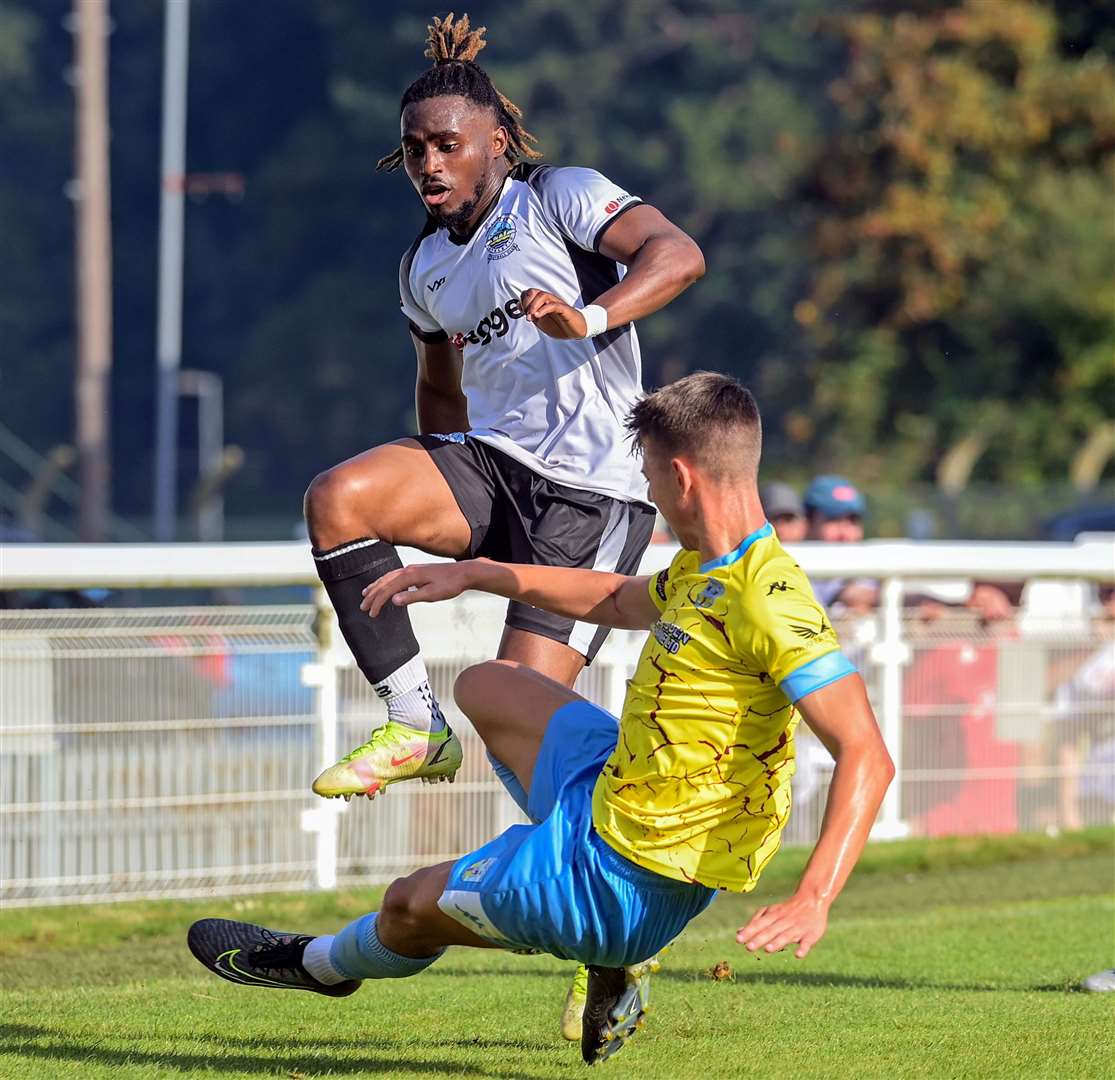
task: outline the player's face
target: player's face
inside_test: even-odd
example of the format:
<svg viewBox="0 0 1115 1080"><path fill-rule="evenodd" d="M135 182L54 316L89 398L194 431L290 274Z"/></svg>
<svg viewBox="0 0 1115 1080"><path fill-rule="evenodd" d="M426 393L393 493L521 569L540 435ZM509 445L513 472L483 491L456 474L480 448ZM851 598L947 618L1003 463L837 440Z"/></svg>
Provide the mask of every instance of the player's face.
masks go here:
<svg viewBox="0 0 1115 1080"><path fill-rule="evenodd" d="M493 109L477 105L461 96L453 95L430 98L408 105L401 116L401 138L406 172L428 212L442 224L456 231L464 231L495 193L506 175L506 165L503 156L507 143L505 130L494 123Z"/></svg>
<svg viewBox="0 0 1115 1080"><path fill-rule="evenodd" d="M685 498L680 477L672 459L666 454L658 450L649 440L645 440L642 447L642 471L648 482L650 497L682 545L686 547L696 547L699 541L693 526L692 515L686 511L691 503Z"/></svg>

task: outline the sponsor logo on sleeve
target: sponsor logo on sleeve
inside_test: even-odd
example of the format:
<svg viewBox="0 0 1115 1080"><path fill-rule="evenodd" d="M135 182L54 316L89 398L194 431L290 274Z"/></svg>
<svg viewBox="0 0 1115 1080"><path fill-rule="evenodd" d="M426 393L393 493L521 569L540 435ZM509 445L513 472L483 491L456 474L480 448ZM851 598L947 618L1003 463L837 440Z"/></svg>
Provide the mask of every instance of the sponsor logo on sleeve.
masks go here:
<svg viewBox="0 0 1115 1080"><path fill-rule="evenodd" d="M631 198L631 194L625 193L609 201L604 208L604 214L609 215L614 214L623 204Z"/></svg>
<svg viewBox="0 0 1115 1080"><path fill-rule="evenodd" d="M666 586L669 574L669 569L663 569L656 575L655 582L655 590L658 596L663 602L667 602L667 597Z"/></svg>

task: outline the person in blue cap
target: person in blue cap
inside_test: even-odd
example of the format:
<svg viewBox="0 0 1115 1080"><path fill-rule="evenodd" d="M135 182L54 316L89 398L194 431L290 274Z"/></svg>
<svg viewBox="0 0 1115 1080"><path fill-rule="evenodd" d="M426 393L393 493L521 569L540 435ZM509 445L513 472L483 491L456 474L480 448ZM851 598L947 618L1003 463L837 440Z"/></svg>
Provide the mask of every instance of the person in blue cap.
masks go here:
<svg viewBox="0 0 1115 1080"><path fill-rule="evenodd" d="M863 519L866 512L866 501L860 490L849 480L839 475L822 475L814 478L806 489L803 499L808 523L808 539L832 543L855 543L864 539ZM839 605L851 612L868 613L875 607L878 599L878 584L871 580L828 579L812 582L816 596L825 607Z"/></svg>
<svg viewBox="0 0 1115 1080"><path fill-rule="evenodd" d="M827 542L858 542L864 538L863 521L866 511L866 502L861 492L849 479L835 475L820 475L811 481L804 495L804 503L809 525L809 539Z"/></svg>

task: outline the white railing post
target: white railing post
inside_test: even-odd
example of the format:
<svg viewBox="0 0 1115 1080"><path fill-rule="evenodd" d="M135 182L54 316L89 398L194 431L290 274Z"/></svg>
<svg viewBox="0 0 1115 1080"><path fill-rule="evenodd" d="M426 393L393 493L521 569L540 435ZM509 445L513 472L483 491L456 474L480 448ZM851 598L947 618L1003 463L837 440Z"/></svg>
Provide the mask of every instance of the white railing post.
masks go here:
<svg viewBox="0 0 1115 1080"><path fill-rule="evenodd" d="M342 656L339 650L339 629L329 598L322 586L315 588L316 630L318 649L316 662L303 666L302 683L316 688L318 772L336 763L337 757L339 712L338 677ZM344 801L318 799L316 806L305 811L302 818L302 830L316 833L314 883L318 889L334 889L337 883L338 815L348 807Z"/></svg>
<svg viewBox="0 0 1115 1080"><path fill-rule="evenodd" d="M903 690L903 668L909 660L910 651L902 635L902 610L904 594L904 581L898 577L888 577L882 584L882 636L871 649L871 659L882 667L882 674L878 717L882 734L896 768L895 777L885 796L881 810L871 834L873 839L895 839L907 836L910 828L901 818Z"/></svg>

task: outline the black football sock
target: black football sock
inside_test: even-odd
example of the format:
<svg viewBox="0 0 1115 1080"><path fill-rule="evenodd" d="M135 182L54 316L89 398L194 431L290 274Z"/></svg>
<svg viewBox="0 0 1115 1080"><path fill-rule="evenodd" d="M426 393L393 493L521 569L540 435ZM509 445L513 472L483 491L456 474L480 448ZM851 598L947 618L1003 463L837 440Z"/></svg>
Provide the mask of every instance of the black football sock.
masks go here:
<svg viewBox="0 0 1115 1080"><path fill-rule="evenodd" d="M429 686L428 677L406 609L388 603L374 620L360 608L364 587L402 566L394 545L370 538L360 538L324 551L314 550L315 566L337 614L340 629L360 669L381 699L385 700L390 718L418 729L437 732L445 727L445 719Z"/></svg>

